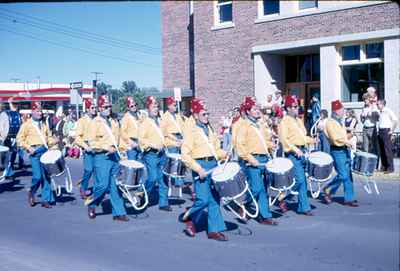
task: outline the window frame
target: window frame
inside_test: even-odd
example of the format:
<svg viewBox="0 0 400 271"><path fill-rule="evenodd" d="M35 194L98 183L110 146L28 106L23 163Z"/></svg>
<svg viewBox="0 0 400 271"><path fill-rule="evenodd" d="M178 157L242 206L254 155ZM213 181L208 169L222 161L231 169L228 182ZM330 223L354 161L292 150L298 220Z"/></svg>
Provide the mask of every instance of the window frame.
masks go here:
<svg viewBox="0 0 400 271"><path fill-rule="evenodd" d="M319 7L318 0L306 0L308 1L312 1L316 2L316 6L312 7L306 8L301 9L300 6L300 2L303 2L301 0L297 1L298 3L297 8L298 12L307 12L311 11L318 10Z"/></svg>
<svg viewBox="0 0 400 271"><path fill-rule="evenodd" d="M384 41L382 40L372 40L359 43L361 42L355 43L345 43L340 45L339 49L340 59L339 64L340 66L353 65L365 64L382 63L384 62L384 51L383 54L383 58L366 58L366 46L367 44L376 43L382 43L383 45ZM359 45L360 47L360 59L358 60L343 60L342 55L342 48L348 46L352 46L354 45Z"/></svg>
<svg viewBox="0 0 400 271"><path fill-rule="evenodd" d="M212 28L212 30L216 30L217 29L233 27L234 26L233 19L233 0L231 0L221 4L216 0L213 1L214 19L214 24ZM219 10L220 6L224 6L225 5L232 5L232 21L220 22L220 15Z"/></svg>
<svg viewBox="0 0 400 271"><path fill-rule="evenodd" d="M281 16L281 0L278 0L279 4L279 12L271 14L264 15L264 1L262 0L258 0L258 19L270 19Z"/></svg>

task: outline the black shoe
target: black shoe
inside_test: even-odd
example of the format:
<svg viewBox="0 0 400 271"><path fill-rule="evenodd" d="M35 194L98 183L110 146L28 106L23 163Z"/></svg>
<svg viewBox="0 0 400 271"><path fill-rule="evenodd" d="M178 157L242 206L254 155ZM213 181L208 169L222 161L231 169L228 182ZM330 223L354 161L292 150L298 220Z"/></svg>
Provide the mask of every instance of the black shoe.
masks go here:
<svg viewBox="0 0 400 271"><path fill-rule="evenodd" d="M168 206L159 207L159 210L168 212L172 212L173 210L171 206L167 205Z"/></svg>
<svg viewBox="0 0 400 271"><path fill-rule="evenodd" d="M123 215L119 216L113 216L113 219L114 221L127 222L129 221L129 219L126 215Z"/></svg>
<svg viewBox="0 0 400 271"><path fill-rule="evenodd" d="M88 211L88 217L91 219L95 219L96 217L96 215L95 208L90 208L89 206Z"/></svg>

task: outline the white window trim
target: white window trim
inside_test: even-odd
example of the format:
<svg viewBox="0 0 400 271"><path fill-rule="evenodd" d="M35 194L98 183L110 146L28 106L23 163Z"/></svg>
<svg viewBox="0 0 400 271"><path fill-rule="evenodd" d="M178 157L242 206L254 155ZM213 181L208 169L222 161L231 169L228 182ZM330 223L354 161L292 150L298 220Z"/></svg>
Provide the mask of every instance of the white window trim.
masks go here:
<svg viewBox="0 0 400 271"><path fill-rule="evenodd" d="M279 12L277 13L272 14L264 15L264 4L263 0L258 0L258 13L257 20L270 19L279 18L280 14L281 16L280 12L281 8L280 9L281 0L279 0Z"/></svg>
<svg viewBox="0 0 400 271"><path fill-rule="evenodd" d="M319 10L319 5L317 0L317 7L312 7L308 8L300 9L300 2L302 1L298 0L300 1L297 1L297 11L300 12L314 12ZM314 0L309 0L312 1Z"/></svg>
<svg viewBox="0 0 400 271"><path fill-rule="evenodd" d="M384 62L384 58L366 58L366 44L377 43L382 43L385 41L383 40L369 40L371 41L367 41L358 43L349 43L343 44L339 47L340 57L339 65L342 66L352 65L367 64L382 63ZM352 46L354 45L360 45L360 59L358 60L342 60L342 48L346 46Z"/></svg>
<svg viewBox="0 0 400 271"><path fill-rule="evenodd" d="M231 27L232 27L233 23L233 1L230 1L222 4L218 4L218 1L213 1L214 19L214 27L212 28L220 29L220 27L226 28L226 26ZM222 23L220 22L219 13L219 6L227 5L230 4L232 5L232 21L228 22L224 22Z"/></svg>
<svg viewBox="0 0 400 271"><path fill-rule="evenodd" d="M275 15L270 17L260 17L256 18L255 23L254 21L255 24L274 21L306 16L321 14L338 11L345 10L355 9L367 6L379 5L384 4L390 3L392 1L385 1L378 3L375 2L375 1L360 3L356 5L355 4L345 3L347 1L343 1L344 5L339 8L323 8L318 6L318 8L311 8L307 9L299 10L290 14L283 14L281 8L280 11L281 12L279 15Z"/></svg>

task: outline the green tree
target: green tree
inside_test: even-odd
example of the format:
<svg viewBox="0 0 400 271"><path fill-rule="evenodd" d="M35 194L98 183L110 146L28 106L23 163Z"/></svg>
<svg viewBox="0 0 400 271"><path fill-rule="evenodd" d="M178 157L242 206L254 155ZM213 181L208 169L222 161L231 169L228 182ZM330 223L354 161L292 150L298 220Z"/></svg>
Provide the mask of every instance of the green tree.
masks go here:
<svg viewBox="0 0 400 271"><path fill-rule="evenodd" d="M124 81L122 84L121 91L125 93L125 95L132 95L136 92L140 90L139 89L137 85L134 81Z"/></svg>

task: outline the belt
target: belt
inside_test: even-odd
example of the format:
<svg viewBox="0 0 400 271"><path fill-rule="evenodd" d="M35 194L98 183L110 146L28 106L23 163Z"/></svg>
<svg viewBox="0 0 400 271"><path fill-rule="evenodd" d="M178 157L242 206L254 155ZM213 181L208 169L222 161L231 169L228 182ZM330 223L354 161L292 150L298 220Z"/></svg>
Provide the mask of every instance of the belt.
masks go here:
<svg viewBox="0 0 400 271"><path fill-rule="evenodd" d="M372 129L376 127L374 126L371 126L367 127L363 127L363 129Z"/></svg>
<svg viewBox="0 0 400 271"><path fill-rule="evenodd" d="M215 161L216 160L214 156L208 156L210 157L206 157L195 159L197 161Z"/></svg>
<svg viewBox="0 0 400 271"><path fill-rule="evenodd" d="M266 154L251 154L252 156L257 157L265 157L268 155Z"/></svg>
<svg viewBox="0 0 400 271"><path fill-rule="evenodd" d="M93 149L94 154L104 154L108 152L108 151L100 149Z"/></svg>
<svg viewBox="0 0 400 271"><path fill-rule="evenodd" d="M154 148L150 148L150 149L145 152L158 154L162 151Z"/></svg>
<svg viewBox="0 0 400 271"><path fill-rule="evenodd" d="M330 148L332 150L347 150L347 147L345 146L339 146L331 145Z"/></svg>
<svg viewBox="0 0 400 271"><path fill-rule="evenodd" d="M38 144L36 145L32 145L29 147L35 148L44 147L44 145Z"/></svg>

